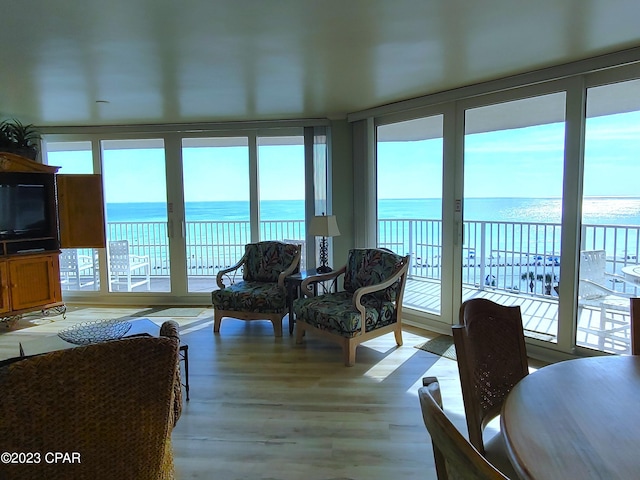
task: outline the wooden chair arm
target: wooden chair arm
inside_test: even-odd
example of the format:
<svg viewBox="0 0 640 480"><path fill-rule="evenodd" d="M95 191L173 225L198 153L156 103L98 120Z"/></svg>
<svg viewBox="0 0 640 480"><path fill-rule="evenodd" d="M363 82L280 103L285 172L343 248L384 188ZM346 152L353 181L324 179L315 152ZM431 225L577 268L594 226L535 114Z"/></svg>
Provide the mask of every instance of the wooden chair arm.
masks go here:
<svg viewBox="0 0 640 480"><path fill-rule="evenodd" d="M354 292L353 301L353 306L360 312L362 317L361 328L362 333L364 334L366 325L364 320L365 318L366 308L362 305L361 300L363 296L372 293L383 290L391 286L407 273L409 262L409 256L403 258L402 264L395 273L386 280L380 283L359 288Z"/></svg>
<svg viewBox="0 0 640 480"><path fill-rule="evenodd" d="M216 276L216 282L219 288L222 289L226 287L226 286L222 278L229 273L238 270L245 263L246 257L246 252L241 258L235 265L219 270ZM235 273L232 277L231 275L230 278L235 279Z"/></svg>
<svg viewBox="0 0 640 480"><path fill-rule="evenodd" d="M295 270L298 266L300 262L301 258L301 245L296 245L298 249L297 253L292 262L290 266L279 275L278 280L278 286L284 286L285 281L286 277L287 277L294 273Z"/></svg>
<svg viewBox="0 0 640 480"><path fill-rule="evenodd" d="M319 274L309 277L302 281L300 286L300 290L303 295L307 297L311 297L315 296L313 290L309 289L309 285L316 283L332 280L337 282L338 277L346 272L346 265L338 269L327 273Z"/></svg>

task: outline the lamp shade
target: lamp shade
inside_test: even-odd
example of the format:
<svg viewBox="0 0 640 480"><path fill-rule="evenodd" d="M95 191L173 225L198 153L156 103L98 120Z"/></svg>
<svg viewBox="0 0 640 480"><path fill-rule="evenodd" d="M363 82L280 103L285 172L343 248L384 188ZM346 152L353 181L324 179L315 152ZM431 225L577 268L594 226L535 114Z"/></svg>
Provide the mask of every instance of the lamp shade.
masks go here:
<svg viewBox="0 0 640 480"><path fill-rule="evenodd" d="M316 216L311 220L309 228L309 234L315 236L332 237L339 236L340 234L337 224L336 216L332 215L325 215L321 216Z"/></svg>

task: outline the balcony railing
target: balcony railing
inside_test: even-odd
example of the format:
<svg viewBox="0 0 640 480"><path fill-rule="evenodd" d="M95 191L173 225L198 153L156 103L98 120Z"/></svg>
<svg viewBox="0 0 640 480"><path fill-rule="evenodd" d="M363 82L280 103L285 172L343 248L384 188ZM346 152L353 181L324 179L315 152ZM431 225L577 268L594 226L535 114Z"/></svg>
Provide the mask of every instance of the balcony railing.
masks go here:
<svg viewBox="0 0 640 480"><path fill-rule="evenodd" d="M522 305L525 331L530 336L554 342L558 331L558 306L556 288L560 280L560 249L561 225L549 223L470 221L463 224L463 241L462 278L464 299L479 296ZM411 263L405 298L405 306L436 314L440 312L442 263L442 223L436 220L420 219L381 219L379 223L379 246L389 248L401 254L411 253ZM189 292L208 292L216 288L215 277L219 270L236 263L243 254L245 244L251 240L249 221L187 222L185 230ZM151 291L170 292L169 244L167 226L165 222L112 222L107 224L109 240L129 239L131 254L149 256L151 267ZM607 254L606 272L620 275L623 267L637 264L640 253L640 225L583 225L581 235L583 250L605 250ZM577 340L579 345L622 354L628 350L628 329L615 334L593 334L607 329L605 323L611 319L628 325L628 311L615 310L603 304L602 308L584 307L578 313ZM304 247L305 225L303 221L265 221L260 224L260 238L300 242ZM63 290L100 290L96 260L93 268L79 273L63 273ZM615 280L608 287L616 292L639 296L640 286ZM78 252L92 256L92 250Z"/></svg>
<svg viewBox="0 0 640 480"><path fill-rule="evenodd" d="M463 224L463 284L483 289L488 287L509 292L526 292L533 295L556 296L555 289L560 279L560 252L561 225L549 223L468 221ZM400 253L411 253L410 275L414 278L439 280L441 276L442 234L442 223L437 220L413 219L379 220L379 246L388 248ZM607 272L620 274L622 267L632 264L636 264L640 250L640 226L600 225L584 225L582 235L582 249L604 249L607 253ZM609 286L613 290L628 293L636 293L637 287L624 283L616 283Z"/></svg>
<svg viewBox="0 0 640 480"><path fill-rule="evenodd" d="M220 269L233 265L240 259L244 252L244 246L250 242L250 221L202 221L200 222L186 222L187 271L189 276L197 276L210 277L215 276ZM121 239L128 239L130 243L131 253L137 255L147 255L151 259L151 276L170 276L169 259L169 243L166 222L107 222L108 238L112 240ZM260 225L260 238L267 240L276 240L299 241L304 244L304 221L285 220L283 221L263 221Z"/></svg>
<svg viewBox="0 0 640 480"><path fill-rule="evenodd" d="M548 298L556 295L554 287L560 280L560 250L561 224L547 223L468 221L463 225L463 284L481 289L489 288L514 293L523 292ZM220 269L233 264L241 257L245 244L250 242L250 225L248 221L186 222L187 271L189 276L214 277ZM380 219L379 224L379 246L389 248L401 254L411 253L410 277L415 279L436 280L441 279L442 222L437 220L420 219ZM620 274L621 268L631 264L637 264L640 253L640 226L600 225L583 225L582 237L582 249L604 249L607 253L607 272ZM133 255L149 255L152 267L151 276L170 276L167 225L163 222L109 222L108 233L110 239L129 239ZM265 221L260 223L260 237L264 239L283 239L304 243L304 221L288 220L284 221ZM613 283L609 288L626 293L638 293L637 288L626 283Z"/></svg>

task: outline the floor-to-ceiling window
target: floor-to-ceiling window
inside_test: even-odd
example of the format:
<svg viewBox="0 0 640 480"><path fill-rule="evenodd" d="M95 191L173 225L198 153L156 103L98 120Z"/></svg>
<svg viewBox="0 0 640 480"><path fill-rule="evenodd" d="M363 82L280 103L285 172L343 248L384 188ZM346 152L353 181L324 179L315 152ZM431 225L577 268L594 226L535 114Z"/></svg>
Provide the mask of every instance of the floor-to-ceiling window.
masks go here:
<svg viewBox="0 0 640 480"><path fill-rule="evenodd" d="M562 92L467 109L465 113L464 164L463 238L462 269L463 299L480 296L512 304L521 304L525 334L539 339L555 341L558 332L557 315L558 298L556 288L560 279L561 233L565 121L565 93ZM503 297L501 292L512 292L518 295Z"/></svg>
<svg viewBox="0 0 640 480"><path fill-rule="evenodd" d="M575 66L574 73L558 68L561 77L554 77L552 69L425 97L349 115L362 146L354 148L359 166L368 164L371 139L376 138L376 178L369 178L366 185L376 185L378 196L376 225L384 212L385 183L380 173L390 159L383 147L384 129L402 125L403 118L415 118L418 111L436 108L446 112L442 136L444 158L442 219L443 229L442 311L452 306L446 322L456 323L458 303L472 297L484 297L507 305L520 305L528 343L540 354L553 350L583 354L589 349L615 353L628 353L630 336L629 297L640 295L640 199L635 183L640 166L635 153L640 147L640 64L611 67L594 61L591 71L587 63ZM362 234L366 241L371 222L367 205L357 204L355 215L368 219ZM394 229L377 234L391 245L404 245ZM426 307L417 322L441 330ZM454 249L453 261L448 261L448 234ZM408 177L425 175L414 168L404 172ZM408 292L416 279L414 266L406 288ZM408 163L398 154L395 160L401 169ZM410 190L412 180L404 180L403 188ZM423 292L419 297L426 302L430 297ZM425 265L438 265L428 257ZM405 306L412 306L405 296Z"/></svg>
<svg viewBox="0 0 640 480"><path fill-rule="evenodd" d="M249 130L245 128L183 133L174 132L135 136L129 132L118 139L118 133L110 132L106 140L102 134L59 134L46 136L44 154L45 163L62 166L61 173L101 172L103 180L107 239L107 247L102 255L98 250L72 251L93 260L90 267L81 266L81 275L72 270L62 272L63 288L87 300L89 294L114 294L114 301L123 301L121 293L144 295L150 299L200 295L204 300L216 286L216 274L221 269L235 264L243 254L245 245L253 241L272 239L306 244L306 218L319 197L327 204L327 168L326 129L322 129L323 142L305 141L305 127L275 127ZM316 159L323 156L323 182L313 180ZM314 186L306 199L308 183ZM100 281L100 265L104 266Z"/></svg>
<svg viewBox="0 0 640 480"><path fill-rule="evenodd" d="M167 197L164 141L160 139L102 140L102 169L106 209L109 292L167 292L171 290L169 279L171 274L167 226ZM157 281L151 282L151 274Z"/></svg>
<svg viewBox="0 0 640 480"><path fill-rule="evenodd" d="M640 162L637 157L640 150L640 80L631 80L587 88L583 184L580 247L581 251L578 287L576 345L614 353L629 353L630 347L629 297L640 295L640 189L637 182L640 177Z"/></svg>
<svg viewBox="0 0 640 480"><path fill-rule="evenodd" d="M259 217L260 221L259 240L283 240L304 243L305 233L305 156L304 136L300 135L288 136L258 136L257 141Z"/></svg>
<svg viewBox="0 0 640 480"><path fill-rule="evenodd" d="M219 270L235 264L244 253L244 245L250 241L251 237L250 215L249 142L247 137L208 137L206 138L185 138L182 142L182 154L185 215L186 263L189 292L210 292L216 288L215 277Z"/></svg>
<svg viewBox="0 0 640 480"><path fill-rule="evenodd" d="M442 186L443 164L443 114L386 124L377 127L377 149L376 154L378 246L388 248L401 255L411 254L410 262L409 281L405 291L404 302L406 306L438 315L441 311L442 277Z"/></svg>

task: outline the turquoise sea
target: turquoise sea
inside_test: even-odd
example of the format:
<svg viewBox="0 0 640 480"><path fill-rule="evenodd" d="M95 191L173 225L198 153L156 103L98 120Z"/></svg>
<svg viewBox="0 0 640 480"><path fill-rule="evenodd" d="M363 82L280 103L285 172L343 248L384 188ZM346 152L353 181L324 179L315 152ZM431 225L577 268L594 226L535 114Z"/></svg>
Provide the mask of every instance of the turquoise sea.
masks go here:
<svg viewBox="0 0 640 480"><path fill-rule="evenodd" d="M561 201L555 198L471 198L464 201L464 217L468 227L465 231L463 282L477 284L485 276L502 288L517 288L522 272L534 265L538 272L550 272L555 276L559 276ZM248 202L230 201L226 202L195 202L186 204L188 269L190 274L213 275L219 268L233 264L250 237ZM381 222L380 237L382 244L398 252L412 254L414 274L428 278L440 278L441 201L436 199L388 199L378 201L378 218L390 222ZM623 262L612 265L616 271L627 262L635 263L640 251L640 197L592 197L583 201L583 224L591 226L584 229L583 243L590 248L606 248L608 258ZM126 236L134 245L138 243L138 254L150 255L155 273L168 274L168 249L166 245L167 205L162 203L112 203L107 205L107 221L110 225L110 237ZM303 239L303 200L286 201L263 201L260 206L263 223L261 238ZM289 220L291 228L286 235L272 229L269 220L284 226ZM139 222L157 222L148 230L128 227ZM479 268L481 263L491 269L487 272ZM123 222L122 231L116 222ZM498 225L485 222L505 222ZM483 246L483 239L490 243ZM225 226L214 223L225 222ZM498 273L496 266L503 269Z"/></svg>
<svg viewBox="0 0 640 480"><path fill-rule="evenodd" d="M556 198L471 198L464 201L464 220L546 223L561 223L561 200ZM583 203L583 223L602 225L640 225L640 197L589 197ZM378 218L383 219L439 219L441 215L441 201L437 199L384 199L379 201L379 209ZM249 221L249 203L241 201L228 201L226 202L191 202L186 204L186 221ZM109 203L107 207L107 221L112 222L167 222L167 206L163 203ZM302 200L274 200L260 202L261 220L303 220L304 204Z"/></svg>

